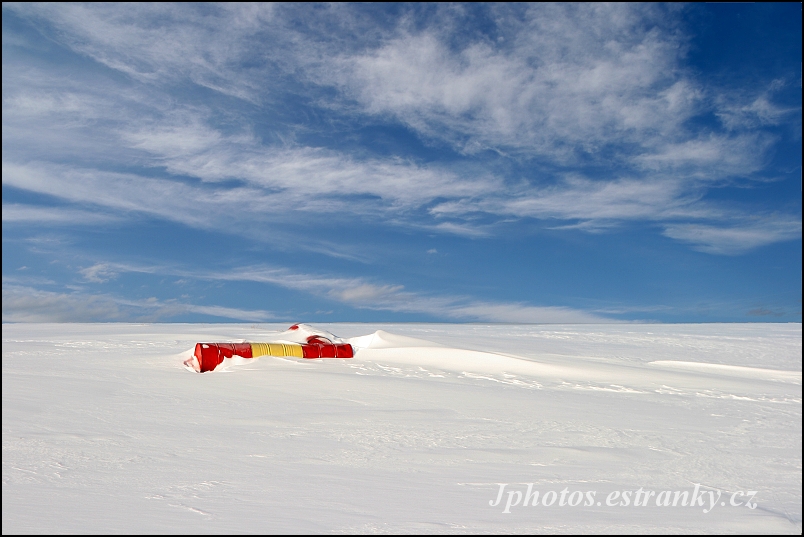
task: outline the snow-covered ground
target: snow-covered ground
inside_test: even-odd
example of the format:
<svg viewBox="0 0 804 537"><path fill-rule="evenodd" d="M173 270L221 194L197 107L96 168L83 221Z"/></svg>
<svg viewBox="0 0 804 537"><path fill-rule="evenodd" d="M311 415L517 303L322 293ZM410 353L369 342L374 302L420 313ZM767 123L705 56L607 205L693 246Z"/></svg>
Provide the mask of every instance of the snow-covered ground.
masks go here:
<svg viewBox="0 0 804 537"><path fill-rule="evenodd" d="M570 532L801 533L802 497L802 333L800 324L627 325L325 324L317 326L346 338L384 331L352 359L313 360L261 358L240 366L204 374L188 372L181 363L196 342L267 341L288 325L180 324L4 324L2 364L3 446L2 533L96 532L275 532L358 533ZM529 489L540 493L536 506L523 504ZM681 506L684 496L698 498L694 506ZM663 505L678 491L677 506Z"/></svg>

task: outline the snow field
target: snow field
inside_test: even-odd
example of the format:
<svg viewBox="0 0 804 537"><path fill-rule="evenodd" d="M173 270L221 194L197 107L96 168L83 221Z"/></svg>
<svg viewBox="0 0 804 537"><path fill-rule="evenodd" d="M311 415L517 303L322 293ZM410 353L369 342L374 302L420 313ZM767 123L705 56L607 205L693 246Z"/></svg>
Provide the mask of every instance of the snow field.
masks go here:
<svg viewBox="0 0 804 537"><path fill-rule="evenodd" d="M566 532L801 533L801 325L522 325L316 324L353 342L359 349L354 359L310 360L263 358L204 375L187 372L180 363L197 341L266 341L288 325L90 324L3 324L3 532L158 532L425 533ZM726 505L678 506L605 504L610 493L626 491L692 491L696 483L720 497ZM594 505L515 505L503 510L531 485L540 492L594 492ZM756 490L756 509L729 506L730 493ZM500 503L493 507L502 483L507 484Z"/></svg>

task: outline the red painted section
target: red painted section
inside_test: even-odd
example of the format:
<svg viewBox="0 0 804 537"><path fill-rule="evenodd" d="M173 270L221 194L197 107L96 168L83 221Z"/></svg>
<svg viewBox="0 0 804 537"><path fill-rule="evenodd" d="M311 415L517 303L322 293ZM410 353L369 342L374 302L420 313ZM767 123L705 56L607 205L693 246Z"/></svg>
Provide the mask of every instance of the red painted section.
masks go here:
<svg viewBox="0 0 804 537"><path fill-rule="evenodd" d="M354 355L354 351L351 345L347 344L334 344L324 338L317 336L311 336L308 340L308 345L302 345L304 358L352 358Z"/></svg>
<svg viewBox="0 0 804 537"><path fill-rule="evenodd" d="M320 358L319 350L319 346L315 345L302 345L303 355L304 358L312 359L316 358Z"/></svg>
<svg viewBox="0 0 804 537"><path fill-rule="evenodd" d="M341 345L335 345L337 353L337 358L354 358L354 351L353 347L349 344L343 344Z"/></svg>
<svg viewBox="0 0 804 537"><path fill-rule="evenodd" d="M336 351L336 345L321 345L319 351L321 358L335 358L337 354Z"/></svg>
<svg viewBox="0 0 804 537"><path fill-rule="evenodd" d="M226 358L231 358L236 355L246 358L252 358L252 352L250 343L197 343L195 350L195 357L197 358L200 368L200 372L212 371Z"/></svg>

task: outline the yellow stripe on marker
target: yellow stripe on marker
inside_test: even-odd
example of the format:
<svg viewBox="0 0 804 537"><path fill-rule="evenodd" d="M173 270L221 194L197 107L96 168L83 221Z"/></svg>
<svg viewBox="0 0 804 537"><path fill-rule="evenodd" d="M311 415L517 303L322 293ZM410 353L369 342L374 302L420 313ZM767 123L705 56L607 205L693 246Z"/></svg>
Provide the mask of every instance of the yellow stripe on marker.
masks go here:
<svg viewBox="0 0 804 537"><path fill-rule="evenodd" d="M281 357L292 357L303 358L303 350L301 345L295 344L269 343L250 343L252 351L252 357L268 356Z"/></svg>

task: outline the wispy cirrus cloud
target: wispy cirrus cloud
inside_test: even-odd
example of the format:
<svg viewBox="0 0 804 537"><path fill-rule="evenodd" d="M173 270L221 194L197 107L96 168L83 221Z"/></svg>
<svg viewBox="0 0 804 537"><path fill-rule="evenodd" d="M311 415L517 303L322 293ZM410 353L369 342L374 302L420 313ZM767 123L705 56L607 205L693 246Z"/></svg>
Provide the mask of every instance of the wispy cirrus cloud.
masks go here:
<svg viewBox="0 0 804 537"><path fill-rule="evenodd" d="M80 272L100 267L105 271L140 273L177 276L188 279L222 282L250 282L273 285L300 292L360 309L401 313L424 314L443 319L471 321L535 323L597 323L618 321L597 314L577 309L564 307L536 306L519 302L505 302L481 300L465 296L452 296L418 292L406 290L402 285L376 282L362 277L343 277L297 272L283 267L257 266L234 268L220 271L157 265L144 265L104 262L92 266Z"/></svg>
<svg viewBox="0 0 804 537"><path fill-rule="evenodd" d="M762 242L731 231L744 212L726 203L703 202L707 189L737 177L750 179L761 172L776 138L755 128L779 123L791 111L773 103L773 87L759 95L729 91L708 85L682 66L686 40L672 6L571 4L487 7L488 30L466 36L462 9L435 8L425 16L412 6L400 17L380 20L350 6L331 6L306 14L300 26L294 6L97 6L77 4L14 5L7 8L43 27L54 27L57 42L135 80L136 85L81 72L99 84L88 84L74 73L42 73L23 63L4 73L3 120L5 154L3 184L131 214L142 213L200 228L247 234L267 223L295 223L300 213L327 215L331 223L341 215L383 225L477 238L495 236L495 222L541 219L550 229L609 232L627 223L659 223L666 236L689 243L687 228L722 229L707 236L724 245L699 248L709 253L742 251L796 236L787 231L767 229ZM449 144L464 156L491 149L508 158L561 165L564 169L523 180L484 167L364 154L297 143L291 135L281 143L267 143L243 110L222 121L210 106L176 101L175 86L187 82L261 106L273 99L270 80L285 80L283 90L309 99L320 114L335 111L352 122L387 121L403 124L429 141ZM708 114L721 121L702 126L691 119ZM604 162L610 168L606 178L597 177L592 167ZM165 171L160 174L109 171L123 168ZM68 155L80 155L82 165L64 162ZM728 245L743 238L742 247Z"/></svg>
<svg viewBox="0 0 804 537"><path fill-rule="evenodd" d="M572 323L613 322L603 317L571 308L534 306L522 303L508 303L478 300L470 297L443 296L406 291L401 285L378 284L359 278L336 278L316 275L295 273L284 269L255 267L223 273L210 274L210 278L265 282L326 297L360 308L408 313L422 313L442 318L496 322L546 323Z"/></svg>
<svg viewBox="0 0 804 537"><path fill-rule="evenodd" d="M104 320L108 321L121 320L123 315L120 305L114 301L102 297L92 296L79 296L71 294L52 292L29 287L3 284L2 293L2 314L3 322L79 322Z"/></svg>
<svg viewBox="0 0 804 537"><path fill-rule="evenodd" d="M27 225L36 225L37 223L45 225L94 225L118 222L122 220L118 215L100 213L92 211L60 207L46 207L34 205L13 203L2 203L2 222L7 223L23 223Z"/></svg>
<svg viewBox="0 0 804 537"><path fill-rule="evenodd" d="M103 283L115 278L118 274L105 263L99 263L80 270L79 271L83 276L86 281L96 283Z"/></svg>
<svg viewBox="0 0 804 537"><path fill-rule="evenodd" d="M534 4L525 8L500 6L493 9L496 26L487 37L466 42L456 38L460 27L409 29L402 26L394 36L364 53L340 56L332 77L371 114L390 114L428 137L447 140L465 153L491 148L517 152L564 163L578 163L583 154L594 159L605 150L606 159L617 158L622 165L634 164L634 159L658 157L651 162L674 166L688 162L696 153L707 155L700 165L715 167L739 156L745 161L752 156L733 151L745 141L721 136L716 143L685 125L691 117L714 107L709 91L680 66L686 44L666 7L644 5ZM682 151L673 146L694 146Z"/></svg>
<svg viewBox="0 0 804 537"><path fill-rule="evenodd" d="M349 218L362 217L379 218L388 222L404 222L406 213L420 209L438 199L470 198L494 192L502 183L491 176L472 179L461 178L453 171L426 167L400 161L356 161L333 152L303 148L298 150L267 151L251 156L234 151L190 156L187 160L175 159L167 164L175 174L192 176L213 184L201 185L177 180L42 162L21 164L3 161L3 185L53 196L79 204L93 204L124 213L143 213L200 228L227 227L231 230L251 230L259 221L291 221L300 214L348 214ZM433 230L463 234L481 234L455 225L433 222ZM21 208L11 208L11 217L22 218ZM218 184L236 178L241 181L240 185Z"/></svg>
<svg viewBox="0 0 804 537"><path fill-rule="evenodd" d="M274 77L296 77L296 90L307 94L315 87L333 86L360 105L349 110L374 115L390 115L427 136L445 140L468 153L486 148L523 152L552 160L576 162L579 152L592 157L607 148L605 159L616 155L624 165L637 160L673 166L705 153L701 166L727 165L736 155L756 166L761 152L736 151L747 142L739 136L711 138L713 133L689 128L690 117L711 111L725 119L748 111L767 122L781 113L768 94L755 100L704 85L681 66L687 39L678 26L675 8L666 6L569 4L489 7L487 16L492 25L487 33L466 39L462 10L445 8L423 15L412 8L393 22L373 18L347 5L305 12L306 25L297 25L298 10L290 6L263 9L255 6L95 6L54 4L37 6L14 5L10 8L25 16L60 28L59 37L66 46L146 83L160 84L182 79L229 94L254 94ZM246 69L235 69L261 45L260 60ZM344 106L338 98L324 106ZM419 25L417 16L433 21ZM733 128L741 122L723 119Z"/></svg>
<svg viewBox="0 0 804 537"><path fill-rule="evenodd" d="M770 82L767 87L758 92L744 92L736 94L722 94L717 97L718 101L716 113L723 125L729 130L737 131L771 125L777 125L789 119L794 118L795 114L801 112L801 107L789 107L781 106L773 102L774 94L790 83L783 79L775 79Z"/></svg>
<svg viewBox="0 0 804 537"><path fill-rule="evenodd" d="M170 319L180 315L190 313L244 321L265 321L277 319L273 313L262 310L247 310L214 305L208 306L184 303L174 300L161 300L154 298L139 300L131 300L108 294L94 294L86 292L76 292L68 293L49 291L23 285L7 284L4 280L2 292L2 322L95 322L126 321L153 322Z"/></svg>
<svg viewBox="0 0 804 537"><path fill-rule="evenodd" d="M397 208L404 210L418 207L440 197L455 198L489 195L501 187L502 181L490 174L462 175L440 166L424 166L402 158L380 159L357 159L338 151L309 147L265 147L252 137L244 134L227 136L203 123L198 116L190 115L172 125L158 124L138 131L123 134L123 139L132 146L150 155L152 165L164 166L172 174L196 177L209 183L237 179L272 192L280 191L298 206L316 206L346 198L369 197L371 202L382 204L382 211Z"/></svg>
<svg viewBox="0 0 804 537"><path fill-rule="evenodd" d="M342 58L341 62L347 67L342 83L369 112L377 114L389 113L430 137L445 138L466 152L497 148L535 153L565 161L578 149L592 152L613 140L620 142L650 133L654 140L659 132L666 133L692 112L697 93L690 84L667 79L675 54L674 47L647 33L631 44L617 43L615 35L599 36L597 45L558 52L543 42L555 37L531 30L542 42L532 43L517 34L514 44L473 43L460 50L451 49L444 36L432 33L403 35L364 56ZM582 26L568 12L563 18L550 24L572 26L572 30L582 31ZM658 84L666 86L667 93L655 91ZM625 46L634 52L624 53Z"/></svg>
<svg viewBox="0 0 804 537"><path fill-rule="evenodd" d="M488 225L475 223L472 217L482 213L502 219L525 218L568 223L552 225L556 229L577 229L590 232L604 232L627 222L650 221L664 226L666 236L696 245L696 249L713 254L738 254L770 243L800 238L801 224L794 215L747 214L744 210L702 200L703 189L692 190L682 181L670 179L594 181L578 176L567 177L562 183L548 187L506 186L496 179L481 180L452 189L448 183L457 180L454 175L443 180L437 172L399 163L380 167L388 184L397 184L383 198L377 193L383 180L370 165L355 165L334 155L322 155L320 160L306 160L301 153L287 152L284 160L279 158L258 168L267 185L257 179L241 187L200 186L166 179L41 163L24 165L3 163L3 184L49 195L83 205L105 206L105 214L83 210L4 205L4 221L36 221L41 224L85 223L96 224L118 220L128 214L145 214L203 229L227 230L234 233L253 235L262 223L288 221L308 212L316 214L348 214L350 218L381 218L388 223L471 237L491 236ZM304 248L348 257L348 251L329 248L310 240ZM296 189L293 182L305 183L303 176L321 171L322 180ZM432 219L427 224L418 212L409 217L407 213L425 209ZM734 222L759 218L761 223L742 225ZM344 182L355 185L354 189L343 189Z"/></svg>
<svg viewBox="0 0 804 537"><path fill-rule="evenodd" d="M672 224L665 227L663 234L671 238L692 244L695 249L712 254L733 255L739 255L753 248L782 241L800 238L802 234L802 223L800 218L796 219L784 216L770 215L762 217L748 217L744 220L727 227L701 224Z"/></svg>
<svg viewBox="0 0 804 537"><path fill-rule="evenodd" d="M17 164L12 162L3 162L2 172L4 185L52 196L80 204L91 204L123 212L141 212L199 227L209 226L207 219L194 211L193 207L214 205L209 195L179 182L162 180L129 173L120 173L48 163Z"/></svg>
<svg viewBox="0 0 804 537"><path fill-rule="evenodd" d="M182 5L178 4L146 5L130 4L126 5L40 4L10 4L9 8L41 24L55 27L59 40L74 50L106 66L144 82L174 83L186 78L197 84L222 93L245 99L253 98L257 88L238 68L245 59L244 55L256 46L255 36L264 31L265 25L271 23L274 7L269 4Z"/></svg>
<svg viewBox="0 0 804 537"><path fill-rule="evenodd" d="M582 176L572 175L557 184L548 186L528 186L518 189L512 188L508 195L474 200L444 201L429 210L436 215L465 214L475 212L486 212L509 216L564 220L575 219L606 222L632 220L683 218L717 218L722 216L722 212L716 208L700 202L700 193L690 191L684 181L658 178L652 181L626 178L609 181L591 180Z"/></svg>

